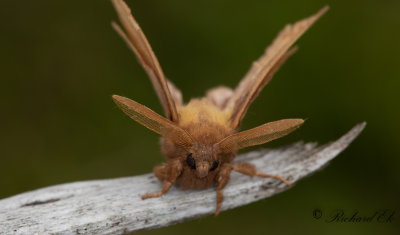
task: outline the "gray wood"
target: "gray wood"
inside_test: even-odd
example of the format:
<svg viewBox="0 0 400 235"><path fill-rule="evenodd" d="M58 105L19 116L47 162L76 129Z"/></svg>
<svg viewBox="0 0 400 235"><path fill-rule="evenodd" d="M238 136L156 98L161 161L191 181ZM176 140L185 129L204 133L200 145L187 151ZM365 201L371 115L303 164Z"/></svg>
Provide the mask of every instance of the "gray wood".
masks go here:
<svg viewBox="0 0 400 235"><path fill-rule="evenodd" d="M151 174L113 179L73 182L39 189L0 200L0 234L120 234L161 227L214 213L216 204L216 193L214 187L201 191L184 191L174 187L165 195L160 198L143 200L139 197L146 193L160 191L161 183ZM256 165L260 171L271 174L277 174L286 178L293 183L306 176L320 169L347 147L359 134L366 125L362 122L336 141L320 146L315 143L306 143L300 142L276 149L265 149L243 154L237 157L237 161L248 161ZM266 198L292 187L270 178L253 178L233 172L229 183L224 190L225 199L221 210L227 210Z"/></svg>

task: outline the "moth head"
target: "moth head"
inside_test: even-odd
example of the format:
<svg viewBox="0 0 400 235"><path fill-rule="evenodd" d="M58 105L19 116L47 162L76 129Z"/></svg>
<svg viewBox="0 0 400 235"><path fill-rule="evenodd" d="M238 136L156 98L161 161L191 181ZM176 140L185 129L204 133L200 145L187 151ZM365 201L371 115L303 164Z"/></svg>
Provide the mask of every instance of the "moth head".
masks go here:
<svg viewBox="0 0 400 235"><path fill-rule="evenodd" d="M220 166L220 161L208 156L212 156L213 155L209 155L205 157L203 156L199 156L199 153L189 153L186 157L185 163L194 173L198 178L202 178L207 176L210 172L213 172L217 170Z"/></svg>
<svg viewBox="0 0 400 235"><path fill-rule="evenodd" d="M224 159L214 153L213 148L213 144L207 143L202 142L195 139L191 147L186 148L175 143L169 138L162 138L161 145L161 149L163 153L168 159L179 158L182 160L183 169L186 173L198 178L203 178L207 176L211 173L215 173L219 170L221 165Z"/></svg>

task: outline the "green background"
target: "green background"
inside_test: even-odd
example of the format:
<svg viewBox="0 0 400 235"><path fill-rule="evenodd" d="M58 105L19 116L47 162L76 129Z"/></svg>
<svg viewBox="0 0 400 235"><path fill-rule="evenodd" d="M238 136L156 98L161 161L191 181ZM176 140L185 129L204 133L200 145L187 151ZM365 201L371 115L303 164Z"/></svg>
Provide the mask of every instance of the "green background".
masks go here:
<svg viewBox="0 0 400 235"><path fill-rule="evenodd" d="M305 1L226 1L204 0L136 1L128 0L136 18L146 34L167 76L182 90L185 100L203 95L208 88L223 84L234 87L250 66L251 62L260 56L279 31L287 24L311 15L328 3L331 10L298 41L300 49L282 68L250 108L243 124L244 129L282 118L309 118L304 126L289 136L264 146L271 148L291 143L299 140L325 142L337 139L357 123L368 121L367 127L357 140L325 169L299 182L290 190L264 200L222 213L216 218L211 216L157 230L145 231L138 234L220 234L263 234L324 233L393 234L400 230L399 122L400 54L400 0L326 1L319 0ZM0 89L0 198L43 187L67 182L138 175L150 172L153 166L163 161L158 146L158 136L132 121L119 110L111 100L112 93L127 96L162 114L161 107L148 79L133 55L111 27L109 22L118 19L110 1L52 1L48 0L28 1L1 0L0 11L1 32L0 43L1 84ZM336 209L368 215L379 209L396 210L394 222L386 224L374 223L328 223L313 219L312 212L316 207L327 213Z"/></svg>

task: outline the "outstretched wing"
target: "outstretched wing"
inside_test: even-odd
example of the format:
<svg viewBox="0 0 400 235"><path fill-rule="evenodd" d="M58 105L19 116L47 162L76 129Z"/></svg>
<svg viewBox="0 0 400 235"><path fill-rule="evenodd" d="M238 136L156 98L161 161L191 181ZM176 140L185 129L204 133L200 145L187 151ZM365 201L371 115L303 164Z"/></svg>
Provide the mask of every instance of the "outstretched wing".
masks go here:
<svg viewBox="0 0 400 235"><path fill-rule="evenodd" d="M262 89L271 79L274 74L284 62L291 55L295 52L296 48L289 49L302 34L320 18L330 7L326 6L319 11L319 12L312 16L297 22L293 25L288 25L279 33L277 37L258 60L254 62L250 70L241 81L234 91L226 106L226 110L230 113L230 120L232 128L235 129L239 127L244 116L248 108Z"/></svg>
<svg viewBox="0 0 400 235"><path fill-rule="evenodd" d="M278 121L270 122L254 128L231 135L223 139L215 145L215 149L222 152L233 152L243 148L263 144L273 140L277 139L286 135L297 129L299 127L305 122L301 119L284 119Z"/></svg>
<svg viewBox="0 0 400 235"><path fill-rule="evenodd" d="M181 97L180 91L174 87L172 88L164 75L160 65L150 45L138 24L133 17L129 8L123 0L111 0L117 12L122 25L125 31L114 22L111 24L120 36L121 36L136 55L139 61L147 73L159 98L167 117L174 122L178 122L178 115L175 103L179 103L173 98ZM171 90L175 93L171 97Z"/></svg>
<svg viewBox="0 0 400 235"><path fill-rule="evenodd" d="M191 137L185 130L181 129L178 125L171 121L161 116L150 109L134 101L122 96L114 95L112 97L114 101L124 113L125 113L131 118L136 121L140 124L157 133L169 139L179 145L183 147L188 148L192 146L193 142Z"/></svg>

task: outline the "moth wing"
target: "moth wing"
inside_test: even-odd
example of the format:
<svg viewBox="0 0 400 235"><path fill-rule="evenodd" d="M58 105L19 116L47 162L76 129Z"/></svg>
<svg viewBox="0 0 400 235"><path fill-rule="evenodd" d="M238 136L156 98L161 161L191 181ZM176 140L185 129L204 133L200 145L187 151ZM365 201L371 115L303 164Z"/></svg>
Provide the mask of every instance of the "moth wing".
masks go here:
<svg viewBox="0 0 400 235"><path fill-rule="evenodd" d="M111 0L118 14L121 23L125 31L114 22L112 24L113 27L124 40L135 54L137 57L140 63L147 73L168 118L172 121L177 122L179 118L177 111L176 105L170 91L168 82L164 75L160 65L150 45L140 27L132 15L130 10L126 3L122 0Z"/></svg>
<svg viewBox="0 0 400 235"><path fill-rule="evenodd" d="M183 100L181 92L172 82L167 79L166 78L168 88L174 102L176 106L182 106L183 104ZM121 37L126 43L133 52L137 55L138 53L135 47L134 47L125 33L120 27L119 25L114 22L112 22L112 26L114 29ZM156 81L157 79L154 74L152 70L148 68L144 62L143 62L139 56L137 56L141 65L143 66L153 84L157 94L161 101L160 93L163 91L160 88L160 86L154 85L153 81Z"/></svg>
<svg viewBox="0 0 400 235"><path fill-rule="evenodd" d="M274 74L284 62L288 58L295 52L296 48L289 50L289 49L303 33L319 19L330 7L326 6L314 15L297 22L293 25L287 25L278 35L262 56L258 60L254 62L251 68L236 88L232 97L228 102L226 108L230 114L231 127L235 129L239 127L244 116L248 108L262 89L271 79Z"/></svg>
<svg viewBox="0 0 400 235"><path fill-rule="evenodd" d="M185 148L189 148L193 142L191 136L184 130L178 126L173 122L161 116L150 109L134 101L122 96L114 95L112 97L115 102L121 110L131 118L136 121L140 124L157 133L169 139L179 145Z"/></svg>
<svg viewBox="0 0 400 235"><path fill-rule="evenodd" d="M305 122L301 119L284 119L278 121L270 122L254 128L231 135L225 138L216 144L215 148L222 152L232 152L244 148L257 145L263 144L270 141L277 139L286 135L290 133L299 127Z"/></svg>

